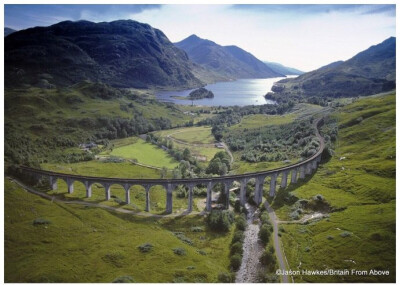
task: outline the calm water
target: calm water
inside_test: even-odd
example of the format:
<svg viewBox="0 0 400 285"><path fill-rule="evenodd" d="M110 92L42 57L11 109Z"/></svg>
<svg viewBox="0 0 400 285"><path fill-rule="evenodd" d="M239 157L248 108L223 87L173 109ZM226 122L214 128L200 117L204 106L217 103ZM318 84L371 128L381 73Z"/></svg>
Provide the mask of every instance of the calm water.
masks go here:
<svg viewBox="0 0 400 285"><path fill-rule="evenodd" d="M225 82L220 82L207 85L206 88L214 93L214 98L209 99L207 98L193 101L193 105L218 106L231 106L236 105L240 106L251 105L273 104L273 101L264 99L264 95L270 91L274 83L284 78L282 77L276 77L278 78L258 79L240 79L235 81ZM164 91L156 93L157 99L164 102L171 102L183 105L191 105L192 101L173 98L171 96L188 96L190 92L195 89L189 89L191 90L175 91Z"/></svg>

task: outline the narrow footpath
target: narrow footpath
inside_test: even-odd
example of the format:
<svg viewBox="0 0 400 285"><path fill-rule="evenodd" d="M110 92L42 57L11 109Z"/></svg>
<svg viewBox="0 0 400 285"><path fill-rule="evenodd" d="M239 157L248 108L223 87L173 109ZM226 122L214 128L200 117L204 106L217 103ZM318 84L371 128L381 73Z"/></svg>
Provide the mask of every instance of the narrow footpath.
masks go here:
<svg viewBox="0 0 400 285"><path fill-rule="evenodd" d="M273 226L273 239L276 255L278 259L279 268L283 271L287 271L286 262L286 258L284 254L281 249L278 232L278 220L276 215L272 208L266 200L265 203L265 208L266 208ZM289 283L289 279L287 275L283 275L281 276L282 280L280 280L284 283Z"/></svg>

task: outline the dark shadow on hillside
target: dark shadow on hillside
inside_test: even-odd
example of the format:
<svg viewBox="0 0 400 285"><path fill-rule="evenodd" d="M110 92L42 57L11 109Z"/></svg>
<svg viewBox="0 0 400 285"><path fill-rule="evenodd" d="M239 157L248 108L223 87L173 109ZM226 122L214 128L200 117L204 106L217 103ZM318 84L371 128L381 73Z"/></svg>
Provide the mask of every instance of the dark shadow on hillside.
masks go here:
<svg viewBox="0 0 400 285"><path fill-rule="evenodd" d="M289 186L283 189L281 188L277 191L275 197L268 197L267 200L272 206L275 210L276 210L286 205L289 206L293 205L295 202L299 200L300 199L291 193L298 188L308 183L314 176L317 172L319 167L318 166L317 170L312 173L308 175L306 175L304 179L298 179L297 183L289 184ZM330 161L331 157L329 156L323 156L321 160L321 164L324 164Z"/></svg>

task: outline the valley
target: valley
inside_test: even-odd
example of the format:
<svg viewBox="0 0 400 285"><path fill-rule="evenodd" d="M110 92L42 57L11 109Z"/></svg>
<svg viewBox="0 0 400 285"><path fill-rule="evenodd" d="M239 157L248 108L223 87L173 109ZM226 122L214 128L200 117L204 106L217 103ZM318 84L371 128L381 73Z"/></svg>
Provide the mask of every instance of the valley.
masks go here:
<svg viewBox="0 0 400 285"><path fill-rule="evenodd" d="M395 37L391 37L357 53L348 60L338 61L307 72L271 60L261 60L248 51L217 37L216 42L193 34L178 41L169 39L166 31L134 19L92 22L85 20L67 21L19 30L5 29L4 156L4 281L10 283L342 283L358 282L391 283L396 281L396 126ZM372 274L311 274L316 270L348 270ZM170 5L149 8L144 5L141 9L157 14ZM255 53L258 49L250 45L245 48ZM235 14L243 7L232 7Z"/></svg>

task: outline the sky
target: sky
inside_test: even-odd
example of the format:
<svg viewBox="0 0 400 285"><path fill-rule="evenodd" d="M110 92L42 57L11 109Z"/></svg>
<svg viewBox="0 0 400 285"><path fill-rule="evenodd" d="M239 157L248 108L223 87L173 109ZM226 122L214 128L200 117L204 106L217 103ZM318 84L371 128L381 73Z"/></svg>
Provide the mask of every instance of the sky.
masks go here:
<svg viewBox="0 0 400 285"><path fill-rule="evenodd" d="M193 34L203 38L211 40L221 45L236 45L251 53L261 60L276 62L305 71L310 71L335 61L342 60L347 60L359 52L388 38L396 35L396 5L348 5L344 4L336 5L213 5L61 5L19 5L9 4L4 6L4 26L19 30L36 26L46 26L66 20L87 20L95 22L111 21L122 19L130 19L146 23L163 31L172 42L177 42Z"/></svg>

